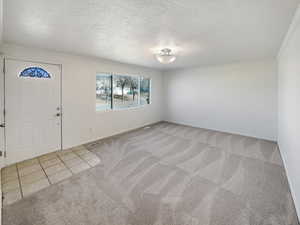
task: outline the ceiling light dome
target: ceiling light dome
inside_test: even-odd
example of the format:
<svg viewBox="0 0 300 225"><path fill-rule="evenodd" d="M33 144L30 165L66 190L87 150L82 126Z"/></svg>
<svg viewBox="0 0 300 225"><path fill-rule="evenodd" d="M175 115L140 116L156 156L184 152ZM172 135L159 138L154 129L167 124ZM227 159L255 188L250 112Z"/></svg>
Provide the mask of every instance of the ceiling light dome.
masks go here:
<svg viewBox="0 0 300 225"><path fill-rule="evenodd" d="M171 49L167 48L165 48L161 50L160 53L159 53L155 55L157 60L161 63L164 64L168 64L174 62L176 60L176 56L175 55L171 53Z"/></svg>

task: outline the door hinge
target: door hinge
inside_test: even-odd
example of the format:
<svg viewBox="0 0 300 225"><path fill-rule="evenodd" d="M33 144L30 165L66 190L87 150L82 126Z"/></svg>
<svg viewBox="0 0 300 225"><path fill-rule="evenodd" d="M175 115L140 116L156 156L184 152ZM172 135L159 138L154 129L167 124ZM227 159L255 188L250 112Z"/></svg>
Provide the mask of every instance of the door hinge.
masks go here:
<svg viewBox="0 0 300 225"><path fill-rule="evenodd" d="M0 151L0 157L2 157L6 158L6 151Z"/></svg>
<svg viewBox="0 0 300 225"><path fill-rule="evenodd" d="M5 68L5 58L3 61L3 73L4 75L6 71Z"/></svg>
<svg viewBox="0 0 300 225"><path fill-rule="evenodd" d="M1 128L5 128L5 123L3 123L1 124L0 125Z"/></svg>

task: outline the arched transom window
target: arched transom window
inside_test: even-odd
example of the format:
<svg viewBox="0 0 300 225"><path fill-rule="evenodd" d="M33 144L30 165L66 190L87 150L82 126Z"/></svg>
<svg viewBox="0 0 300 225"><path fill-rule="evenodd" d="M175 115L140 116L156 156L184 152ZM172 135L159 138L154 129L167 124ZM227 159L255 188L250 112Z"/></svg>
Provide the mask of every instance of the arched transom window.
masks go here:
<svg viewBox="0 0 300 225"><path fill-rule="evenodd" d="M51 78L50 74L45 70L39 67L31 67L24 69L20 74L19 76L22 77L40 78Z"/></svg>

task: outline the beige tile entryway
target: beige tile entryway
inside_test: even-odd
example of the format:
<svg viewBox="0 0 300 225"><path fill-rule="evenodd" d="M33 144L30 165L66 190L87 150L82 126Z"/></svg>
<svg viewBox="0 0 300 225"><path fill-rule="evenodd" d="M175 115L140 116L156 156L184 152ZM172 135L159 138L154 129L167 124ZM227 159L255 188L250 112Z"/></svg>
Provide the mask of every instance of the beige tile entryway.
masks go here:
<svg viewBox="0 0 300 225"><path fill-rule="evenodd" d="M3 198L3 204L8 205L17 201L50 185L56 183L84 170L88 169L97 165L101 162L100 158L96 155L88 150L83 146L79 146L70 149L51 153L25 161L3 168L1 172Z"/></svg>

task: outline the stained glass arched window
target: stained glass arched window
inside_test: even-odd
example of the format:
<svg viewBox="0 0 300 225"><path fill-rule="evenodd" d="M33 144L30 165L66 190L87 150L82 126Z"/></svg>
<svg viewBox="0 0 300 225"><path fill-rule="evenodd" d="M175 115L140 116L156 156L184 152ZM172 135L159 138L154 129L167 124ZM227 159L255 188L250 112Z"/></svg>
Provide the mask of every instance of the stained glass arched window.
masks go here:
<svg viewBox="0 0 300 225"><path fill-rule="evenodd" d="M39 67L30 67L25 69L20 73L19 77L20 75L20 77L24 77L41 78L51 78L49 73L45 70Z"/></svg>

